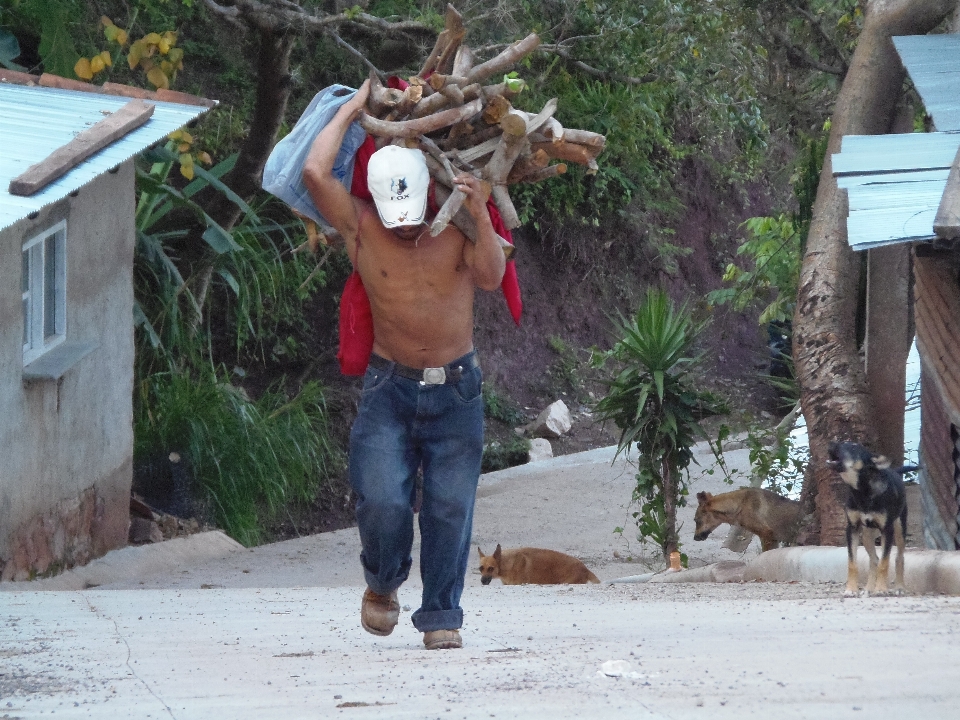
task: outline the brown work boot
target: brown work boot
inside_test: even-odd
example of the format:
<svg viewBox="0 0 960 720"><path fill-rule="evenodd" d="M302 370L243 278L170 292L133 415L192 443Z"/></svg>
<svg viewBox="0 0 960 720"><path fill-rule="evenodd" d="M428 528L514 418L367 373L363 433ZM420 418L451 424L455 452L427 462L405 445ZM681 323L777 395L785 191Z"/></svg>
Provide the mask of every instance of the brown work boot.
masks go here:
<svg viewBox="0 0 960 720"><path fill-rule="evenodd" d="M457 649L462 648L462 639L457 629L442 629L444 630L429 631L424 633L424 644L427 650L448 649Z"/></svg>
<svg viewBox="0 0 960 720"><path fill-rule="evenodd" d="M375 593L368 587L363 596L361 610L361 626L369 633L380 636L386 636L391 634L398 623L399 615L399 606L397 598L397 592L393 591L390 595L380 595Z"/></svg>

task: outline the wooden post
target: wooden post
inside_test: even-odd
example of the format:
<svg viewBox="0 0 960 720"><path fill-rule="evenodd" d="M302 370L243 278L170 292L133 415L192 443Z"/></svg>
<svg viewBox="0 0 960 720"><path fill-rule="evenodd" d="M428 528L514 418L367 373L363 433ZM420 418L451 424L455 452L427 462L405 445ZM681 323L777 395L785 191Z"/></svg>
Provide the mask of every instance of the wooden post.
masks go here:
<svg viewBox="0 0 960 720"><path fill-rule="evenodd" d="M879 247L868 251L867 303L865 359L868 386L875 414L874 419L880 446L871 450L886 455L894 466L902 465L904 457L904 428L906 363L912 341L910 316L912 305L910 276L912 271L910 245L906 243Z"/></svg>

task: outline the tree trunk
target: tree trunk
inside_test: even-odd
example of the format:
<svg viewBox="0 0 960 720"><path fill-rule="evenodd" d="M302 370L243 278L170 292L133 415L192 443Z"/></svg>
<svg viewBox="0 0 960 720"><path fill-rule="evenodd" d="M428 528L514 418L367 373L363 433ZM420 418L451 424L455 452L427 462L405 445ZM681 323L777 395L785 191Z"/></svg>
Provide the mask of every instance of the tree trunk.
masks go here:
<svg viewBox="0 0 960 720"><path fill-rule="evenodd" d="M221 180L247 202L260 190L263 169L272 149L284 116L290 93L289 61L295 38L293 34L271 28L255 28L259 44L257 59L257 88L255 104L248 134L241 147L235 166ZM199 200L210 216L226 230L231 230L241 217L241 209L221 192L209 188ZM197 271L195 295L199 306L203 308L213 270L213 260L208 252Z"/></svg>
<svg viewBox="0 0 960 720"><path fill-rule="evenodd" d="M668 463L664 461L661 466L662 470L663 490L664 497L665 525L664 544L663 548L665 560L669 568L671 553L678 550L678 544L676 524L676 514L677 492L676 480Z"/></svg>
<svg viewBox="0 0 960 720"><path fill-rule="evenodd" d="M864 368L856 341L856 323L861 257L848 248L846 226L848 210L846 193L839 190L832 172L831 154L839 152L842 136L886 134L894 121L905 74L890 37L897 35L925 34L936 27L956 8L956 0L871 0L867 6L863 29L836 103L800 278L793 342L794 358L810 445L810 463L806 472L802 497L808 509L815 506L815 518L802 531L803 542L837 545L844 543L843 482L825 465L827 445L832 440L852 439L872 447L878 438L870 423L871 409Z"/></svg>

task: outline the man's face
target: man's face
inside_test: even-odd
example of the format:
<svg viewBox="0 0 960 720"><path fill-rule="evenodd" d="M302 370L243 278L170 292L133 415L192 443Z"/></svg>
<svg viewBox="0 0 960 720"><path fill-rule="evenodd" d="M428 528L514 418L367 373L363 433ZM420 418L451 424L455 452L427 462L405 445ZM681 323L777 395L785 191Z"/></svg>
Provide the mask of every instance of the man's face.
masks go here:
<svg viewBox="0 0 960 720"><path fill-rule="evenodd" d="M392 229L393 234L398 238L405 241L409 241L418 238L423 231L425 226L423 222L417 225L413 225L399 226Z"/></svg>

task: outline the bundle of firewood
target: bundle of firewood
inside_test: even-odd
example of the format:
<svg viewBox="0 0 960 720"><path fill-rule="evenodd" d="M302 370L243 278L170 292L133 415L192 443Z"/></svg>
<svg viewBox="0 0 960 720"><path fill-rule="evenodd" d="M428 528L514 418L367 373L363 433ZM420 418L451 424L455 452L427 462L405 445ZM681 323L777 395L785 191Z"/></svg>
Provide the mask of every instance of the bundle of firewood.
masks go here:
<svg viewBox="0 0 960 720"><path fill-rule="evenodd" d="M436 236L452 221L467 237L476 240L475 224L463 204L464 193L454 188L453 177L466 171L490 183L492 195L507 229L521 225L506 186L522 182L538 182L567 172L564 161L586 165L589 172L597 172L596 159L606 143L603 134L564 128L553 116L557 108L556 98L549 101L537 115L514 108L510 102L523 87L522 81L507 80L497 84L483 84L493 76L502 76L539 45L539 37L533 33L484 63L475 64L470 49L462 43L465 31L460 14L448 4L445 28L439 35L434 48L418 74L410 79L406 90L386 88L375 73L371 73L371 91L365 114L361 114L360 124L367 133L376 137L380 146L393 142L423 149L442 206L429 231Z"/></svg>

